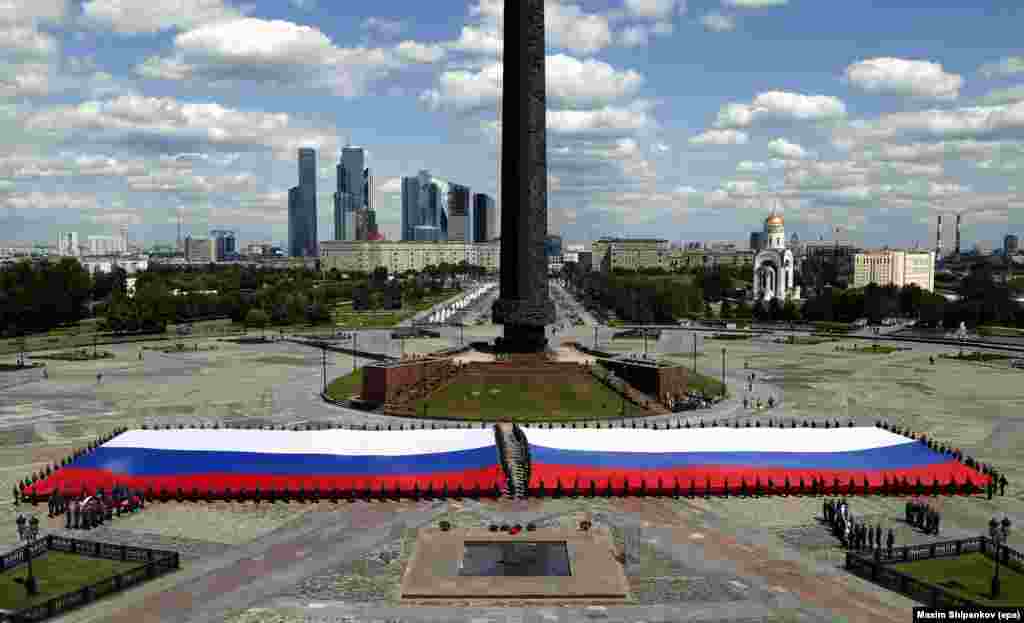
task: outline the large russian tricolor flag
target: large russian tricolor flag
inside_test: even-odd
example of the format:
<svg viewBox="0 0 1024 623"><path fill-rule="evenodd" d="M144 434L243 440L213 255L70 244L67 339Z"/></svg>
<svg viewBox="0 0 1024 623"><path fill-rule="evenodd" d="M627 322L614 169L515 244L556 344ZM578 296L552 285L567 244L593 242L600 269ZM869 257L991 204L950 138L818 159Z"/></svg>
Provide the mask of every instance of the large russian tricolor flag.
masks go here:
<svg viewBox="0 0 1024 623"><path fill-rule="evenodd" d="M71 492L122 485L158 493L165 488L173 495L179 488L188 494L195 488L202 493L223 491L287 489L359 491L380 489L410 491L417 485L420 491L441 491L443 487L488 490L505 483L493 429L465 430L353 431L349 430L291 431L183 429L179 430L135 430L124 432L35 485L36 494L45 495L55 490Z"/></svg>
<svg viewBox="0 0 1024 623"><path fill-rule="evenodd" d="M922 443L875 427L847 428L707 428L662 430L644 429L523 429L528 441L531 464L530 490L553 490L559 483L564 490L574 488L589 489L593 480L599 489L620 492L628 485L634 491L642 485L654 490L660 479L663 490L674 488L677 478L684 493L693 485L699 491L722 492L726 485L735 492L744 482L751 493L757 481L766 489L771 478L776 489L782 489L787 476L795 493L801 478L809 489L813 480L831 489L837 479L844 491L852 478L859 493L867 479L872 491L905 478L911 486L919 482L930 488L936 479L945 488L951 480L961 485L968 480L980 486L986 477L949 456L933 451Z"/></svg>

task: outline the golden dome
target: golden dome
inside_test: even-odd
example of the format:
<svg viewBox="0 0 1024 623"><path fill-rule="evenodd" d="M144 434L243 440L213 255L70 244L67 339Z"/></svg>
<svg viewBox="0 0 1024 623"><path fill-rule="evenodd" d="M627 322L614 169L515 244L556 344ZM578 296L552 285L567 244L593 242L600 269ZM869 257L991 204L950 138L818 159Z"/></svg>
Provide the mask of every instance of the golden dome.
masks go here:
<svg viewBox="0 0 1024 623"><path fill-rule="evenodd" d="M784 225L783 217L777 214L773 214L767 218L766 223L768 225Z"/></svg>

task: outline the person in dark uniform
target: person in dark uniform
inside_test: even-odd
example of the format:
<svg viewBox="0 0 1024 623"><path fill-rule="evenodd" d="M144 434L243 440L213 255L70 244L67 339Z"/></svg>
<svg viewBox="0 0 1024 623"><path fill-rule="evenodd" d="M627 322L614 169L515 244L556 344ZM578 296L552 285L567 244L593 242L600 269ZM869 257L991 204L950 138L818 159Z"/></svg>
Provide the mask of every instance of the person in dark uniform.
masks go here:
<svg viewBox="0 0 1024 623"><path fill-rule="evenodd" d="M882 545L882 529L880 524L876 524L875 529L875 539L876 549L881 549Z"/></svg>
<svg viewBox="0 0 1024 623"><path fill-rule="evenodd" d="M1008 481L1005 474L1001 474L999 478L1000 496L1005 496L1005 491Z"/></svg>
<svg viewBox="0 0 1024 623"><path fill-rule="evenodd" d="M936 510L934 518L934 533L937 537L940 532L940 528L941 514Z"/></svg>
<svg viewBox="0 0 1024 623"><path fill-rule="evenodd" d="M894 538L894 532L891 527L888 531L886 542L888 555L891 558L893 554L895 536Z"/></svg>

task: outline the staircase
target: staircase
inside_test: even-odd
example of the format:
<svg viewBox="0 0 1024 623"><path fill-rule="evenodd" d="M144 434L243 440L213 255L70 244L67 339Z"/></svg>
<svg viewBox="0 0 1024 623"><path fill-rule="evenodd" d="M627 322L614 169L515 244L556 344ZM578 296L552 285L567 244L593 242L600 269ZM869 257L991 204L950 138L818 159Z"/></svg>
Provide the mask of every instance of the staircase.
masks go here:
<svg viewBox="0 0 1024 623"><path fill-rule="evenodd" d="M505 495L514 498L524 498L528 490L529 478L528 456L523 443L517 438L515 426L509 423L500 423L495 426L496 441L501 454L501 463L506 476L506 486Z"/></svg>

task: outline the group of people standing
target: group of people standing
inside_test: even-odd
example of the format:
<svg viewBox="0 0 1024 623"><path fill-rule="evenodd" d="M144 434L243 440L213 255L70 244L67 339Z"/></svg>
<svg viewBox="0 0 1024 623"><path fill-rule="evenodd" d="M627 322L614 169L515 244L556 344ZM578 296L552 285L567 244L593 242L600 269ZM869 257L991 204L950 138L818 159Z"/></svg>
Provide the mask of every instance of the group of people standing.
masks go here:
<svg viewBox="0 0 1024 623"><path fill-rule="evenodd" d="M833 532L841 541L844 548L855 550L871 550L880 551L883 546L883 537L881 525L877 524L873 526L857 519L853 516L845 499L839 500L826 499L823 504L823 514L825 521L831 525ZM893 529L889 527L885 540L885 547L891 557L894 545L895 537Z"/></svg>
<svg viewBox="0 0 1024 623"><path fill-rule="evenodd" d="M906 504L905 515L907 523L923 531L927 534L939 535L940 516L939 512L926 503L914 501L908 501Z"/></svg>
<svg viewBox="0 0 1024 623"><path fill-rule="evenodd" d="M50 496L48 503L50 518L64 514L66 519L65 524L65 529L90 529L110 520L115 516L127 511L120 502L131 499L130 509L145 507L144 495L138 492L132 492L126 487L117 487L110 496L105 496L102 490L94 496L81 495L76 497L64 495L58 492Z"/></svg>

